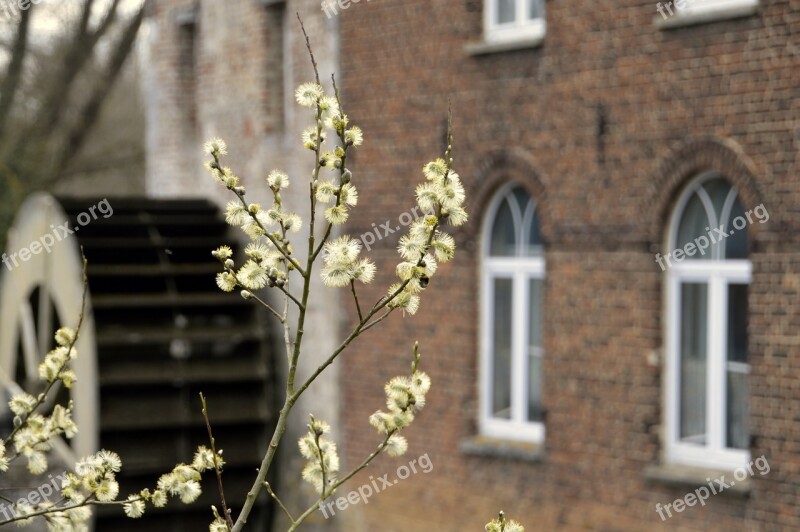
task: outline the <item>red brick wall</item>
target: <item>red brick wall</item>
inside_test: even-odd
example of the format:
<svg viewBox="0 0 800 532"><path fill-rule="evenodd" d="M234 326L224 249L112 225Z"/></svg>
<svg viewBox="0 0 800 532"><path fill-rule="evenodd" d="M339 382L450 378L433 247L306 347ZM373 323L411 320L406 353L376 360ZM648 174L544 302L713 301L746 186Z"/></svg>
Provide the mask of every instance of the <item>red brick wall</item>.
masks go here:
<svg viewBox="0 0 800 532"><path fill-rule="evenodd" d="M346 513L362 530L478 530L500 508L534 529L647 529L662 526L713 529L786 529L800 526L800 350L798 341L800 269L800 187L798 180L800 48L790 36L800 33L799 7L786 1L764 2L757 16L667 31L654 27L655 2L548 1L546 37L540 48L478 56L466 54L464 45L481 39L482 14L479 0L373 0L352 5L341 15L343 95L351 118L365 130L367 141L353 160L361 204L353 213L350 233L356 236L411 208L422 164L441 153L448 99L452 99L455 127L455 160L470 195L471 223L456 236L460 247L455 261L443 267L426 291L417 317L395 317L354 344L344 357L342 377L347 462L359 461L378 440L366 418L383 404L382 382L407 370L412 342L420 339L425 366L435 382L426 408L409 431L410 450L404 459L382 458L369 472L379 476L426 452L435 466L431 474L414 476ZM751 226L753 281L750 292L751 424L753 457L765 455L773 469L767 476L755 476L750 497L716 496L704 508L692 507L662 525L654 507L683 496L688 490L645 481L644 469L659 461L662 414L661 365L647 362L664 344L662 274L652 254L660 248L672 203L682 186L700 170L714 167L740 187L747 210L763 202L772 217L765 225ZM459 441L476 433L478 366L478 239L482 210L492 189L508 178L527 185L541 205L546 252L544 403L548 410L545 459L539 463L470 456L459 451ZM366 300L375 300L394 277L396 234L377 243L374 255L382 272Z"/></svg>

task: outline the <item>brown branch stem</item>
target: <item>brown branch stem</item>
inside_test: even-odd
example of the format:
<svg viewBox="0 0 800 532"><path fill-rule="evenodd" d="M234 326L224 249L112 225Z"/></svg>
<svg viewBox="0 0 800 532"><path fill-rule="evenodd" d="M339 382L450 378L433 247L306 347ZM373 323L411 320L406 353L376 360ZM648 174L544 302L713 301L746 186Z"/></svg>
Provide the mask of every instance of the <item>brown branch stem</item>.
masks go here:
<svg viewBox="0 0 800 532"><path fill-rule="evenodd" d="M216 446L208 413L206 399L201 391L200 396L202 407L202 414L205 421L214 462L214 466L217 483L221 499L221 503L227 525L229 530L233 527L230 510L228 508L224 492L222 477L222 473L219 462Z"/></svg>

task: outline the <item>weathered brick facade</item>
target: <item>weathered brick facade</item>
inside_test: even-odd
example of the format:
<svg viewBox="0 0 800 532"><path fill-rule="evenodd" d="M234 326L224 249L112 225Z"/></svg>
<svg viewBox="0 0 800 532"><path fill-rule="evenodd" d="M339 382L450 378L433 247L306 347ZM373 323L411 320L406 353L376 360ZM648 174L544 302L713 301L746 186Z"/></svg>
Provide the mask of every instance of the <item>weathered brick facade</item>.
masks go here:
<svg viewBox="0 0 800 532"><path fill-rule="evenodd" d="M222 205L234 197L214 182L203 168L202 144L211 136L226 139L230 153L226 161L248 188L248 198L267 202L268 189L264 180L270 169L282 169L294 178L295 186L284 195L284 202L304 216L307 211L307 189L300 183L313 169L313 156L300 145L301 132L314 118L294 103L294 87L313 78L313 71L295 13L299 10L315 45L317 62L323 75L337 70L337 20L326 18L314 0L153 0L142 32L144 65L143 92L148 114L147 145L147 194L156 197L205 196ZM304 463L293 444L304 431L309 411L338 426L338 389L329 383L337 381L338 366L330 368L326 383L311 388L299 402L285 439L286 445L276 468L280 469L282 498L294 509L308 502L310 487L297 476ZM323 289L317 280L306 323L305 355L298 374L305 377L338 345L339 317L328 310L337 305L337 291ZM332 523L314 515L309 530L326 530ZM275 354L277 362L285 365L281 342L276 340ZM305 247L296 246L300 257ZM276 331L276 338L282 338L282 331ZM280 522L283 513L276 512Z"/></svg>
<svg viewBox="0 0 800 532"><path fill-rule="evenodd" d="M602 3L577 0L547 2L547 36L538 48L478 55L464 49L482 36L482 2L475 0L374 0L355 4L341 13L343 91L350 115L365 131L368 140L353 161L362 201L349 229L356 236L410 208L422 164L441 153L448 99L455 113L455 161L468 189L471 223L457 235L459 255L431 282L417 317L394 316L380 331L358 341L346 357L342 374L348 462L355 462L376 443L365 419L381 405L383 381L406 370L412 341L419 338L434 385L427 407L408 432L410 447L406 459L429 453L435 470L413 476L363 504L340 513L359 530L478 530L500 508L535 530L644 530L654 528L784 530L800 527L800 349L798 344L800 268L799 120L800 116L800 5L788 1L763 2L757 14L740 19L666 30L654 26L655 2ZM753 272L749 305L751 454L769 459L771 473L753 477L748 497L725 492L662 523L654 507L683 496L690 489L645 479L648 468L661 461L664 277L652 254L663 249L669 217L677 195L692 176L714 168L739 188L746 210L763 202L772 217L768 223L749 226ZM544 305L544 404L547 409L545 452L540 462L480 456L460 452L461 441L477 433L479 240L482 213L494 189L510 179L522 182L540 205L547 269ZM382 274L366 299L371 301L393 277L397 235L390 235L374 249ZM404 459L381 459L370 474L393 473Z"/></svg>

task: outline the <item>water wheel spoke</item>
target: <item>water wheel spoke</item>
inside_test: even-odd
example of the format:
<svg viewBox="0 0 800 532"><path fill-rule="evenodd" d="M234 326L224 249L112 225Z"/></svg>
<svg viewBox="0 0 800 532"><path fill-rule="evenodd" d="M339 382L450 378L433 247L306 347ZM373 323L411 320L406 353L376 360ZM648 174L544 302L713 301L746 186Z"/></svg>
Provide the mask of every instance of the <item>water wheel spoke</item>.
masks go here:
<svg viewBox="0 0 800 532"><path fill-rule="evenodd" d="M38 344L40 356L42 358L47 350L48 352L53 343L52 337L53 333L53 306L51 298L49 286L45 283L39 286L37 327L38 335Z"/></svg>
<svg viewBox="0 0 800 532"><path fill-rule="evenodd" d="M38 367L40 359L38 339L33 308L30 301L26 300L20 303L19 316L20 334L23 358L25 366L25 383L18 383L28 391L32 383L36 380L38 373Z"/></svg>

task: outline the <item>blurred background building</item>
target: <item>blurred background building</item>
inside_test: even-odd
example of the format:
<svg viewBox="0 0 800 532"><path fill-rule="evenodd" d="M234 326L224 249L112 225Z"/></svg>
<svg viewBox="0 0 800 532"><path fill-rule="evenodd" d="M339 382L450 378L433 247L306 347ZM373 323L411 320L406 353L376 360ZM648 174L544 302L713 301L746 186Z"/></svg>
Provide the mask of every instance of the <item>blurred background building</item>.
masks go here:
<svg viewBox="0 0 800 532"><path fill-rule="evenodd" d="M338 21L326 18L315 1L238 0L229 2L184 0L152 1L141 39L143 64L142 92L147 114L146 151L146 191L149 197L167 198L193 196L210 199L221 206L234 198L214 181L202 166L206 158L201 147L212 136L226 139L230 152L225 161L241 178L250 195L266 203L269 193L265 180L270 170L279 168L292 177L294 185L283 196L286 203L306 219L308 191L302 180L311 175L314 162L300 140L302 132L314 118L295 104L294 91L298 84L315 79L306 44L295 14L300 13L312 41L321 76L326 86L331 88L330 74L338 71ZM306 484L298 477L304 463L293 442L307 432L308 412L339 427L338 366L332 366L326 378L301 398L293 414L277 466L283 502L297 508L307 506ZM308 376L340 343L341 327L337 291L325 288L316 278L306 322L307 342L299 376ZM275 363L284 370L283 344L273 350ZM311 529L328 529L321 514L310 520ZM276 529L284 529L282 512L277 514ZM299 258L305 253L304 246L295 246Z"/></svg>

